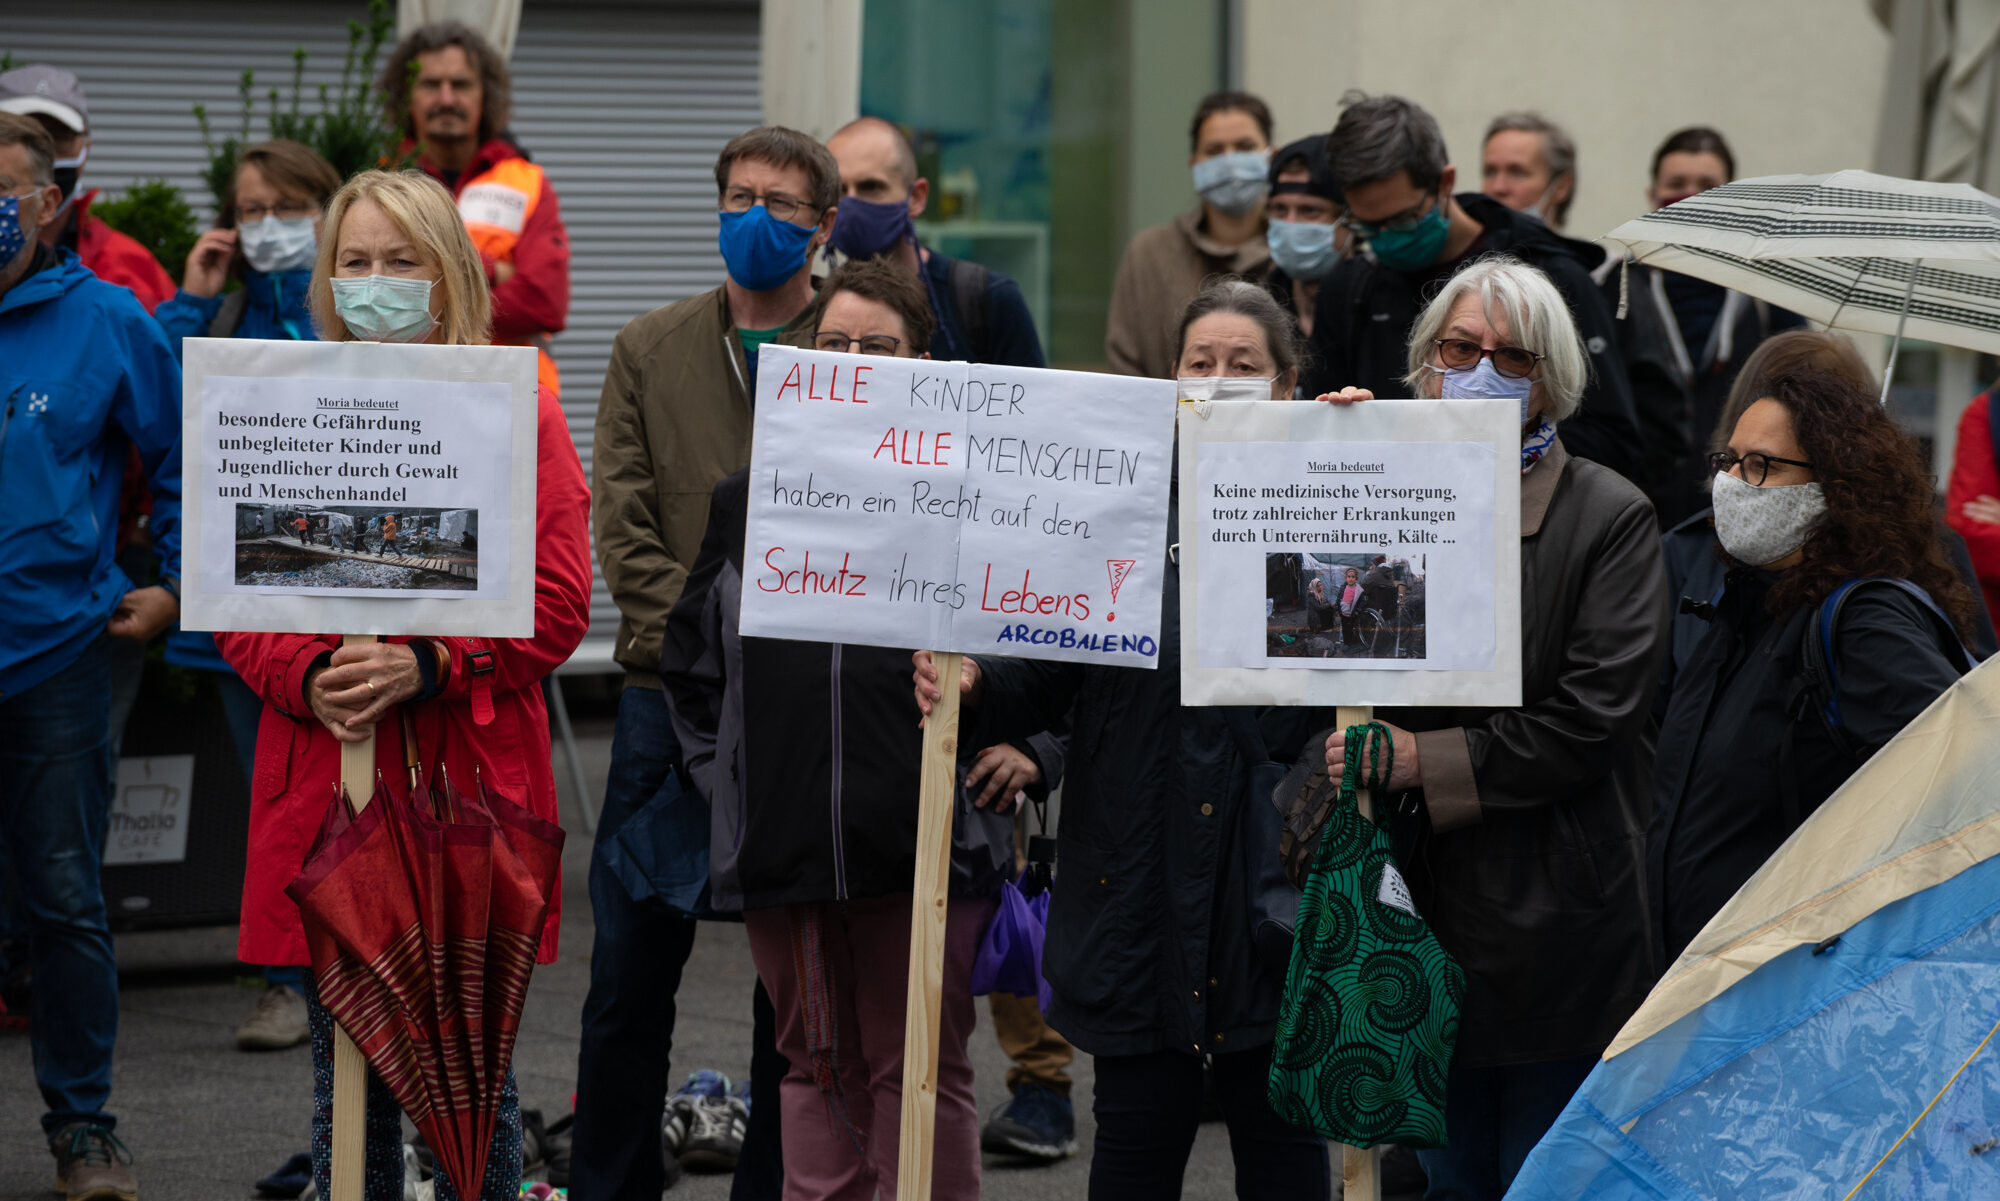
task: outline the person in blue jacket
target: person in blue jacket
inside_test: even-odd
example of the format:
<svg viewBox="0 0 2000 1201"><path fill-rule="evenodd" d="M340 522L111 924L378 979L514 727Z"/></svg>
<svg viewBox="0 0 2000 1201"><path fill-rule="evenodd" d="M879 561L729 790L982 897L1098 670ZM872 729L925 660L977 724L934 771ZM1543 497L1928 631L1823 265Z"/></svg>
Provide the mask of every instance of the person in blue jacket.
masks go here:
<svg viewBox="0 0 2000 1201"><path fill-rule="evenodd" d="M202 234L188 258L180 291L154 312L179 357L185 337L228 337L315 341L307 294L317 250L321 212L342 181L337 170L319 154L299 142L279 139L253 145L240 154L232 183L222 200L216 227ZM247 782L251 777L262 701L226 664L209 633L173 629L167 639L166 656L168 663L217 673L223 710ZM236 1031L237 1046L245 1050L277 1050L305 1043L310 1034L298 967L265 968L267 988L254 1013ZM241 281L239 289L224 291L231 277Z"/></svg>
<svg viewBox="0 0 2000 1201"><path fill-rule="evenodd" d="M71 250L45 247L36 236L60 211L52 142L39 123L0 113L0 473L5 498L0 513L0 771L0 868L18 887L32 928L31 1057L46 1110L41 1119L67 1199L137 1195L130 1154L114 1134L115 1119L106 1112L118 1015L117 976L100 877L111 800L108 722L111 638L148 639L177 617L180 570L180 371L164 335L130 291L98 279ZM152 525L163 584L139 589L114 562L119 497L128 445L137 449L154 498Z"/></svg>

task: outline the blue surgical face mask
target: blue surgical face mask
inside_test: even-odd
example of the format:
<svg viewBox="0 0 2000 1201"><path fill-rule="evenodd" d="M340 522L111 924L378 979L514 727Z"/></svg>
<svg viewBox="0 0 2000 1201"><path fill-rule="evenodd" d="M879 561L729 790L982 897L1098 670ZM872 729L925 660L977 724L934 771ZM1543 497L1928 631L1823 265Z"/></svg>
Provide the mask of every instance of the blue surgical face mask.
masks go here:
<svg viewBox="0 0 2000 1201"><path fill-rule="evenodd" d="M1329 223L1297 222L1272 220L1267 227L1267 241L1273 262L1293 280L1313 282L1328 276L1340 260L1341 256L1335 244L1335 225Z"/></svg>
<svg viewBox="0 0 2000 1201"><path fill-rule="evenodd" d="M1428 267L1436 262L1448 239L1450 222L1445 203L1439 202L1410 229L1382 229L1368 237L1369 245L1378 263L1393 270L1413 271Z"/></svg>
<svg viewBox="0 0 2000 1201"><path fill-rule="evenodd" d="M330 279L336 313L357 340L395 343L421 343L438 325L429 310L433 281L380 275Z"/></svg>
<svg viewBox="0 0 2000 1201"><path fill-rule="evenodd" d="M849 196L840 200L830 238L831 246L850 259L867 259L885 253L913 237L908 201L872 202Z"/></svg>
<svg viewBox="0 0 2000 1201"><path fill-rule="evenodd" d="M1266 151L1237 151L1216 156L1196 162L1192 167L1193 185L1204 201L1228 216L1243 216L1257 207L1264 200L1268 186L1269 159Z"/></svg>
<svg viewBox="0 0 2000 1201"><path fill-rule="evenodd" d="M759 292L775 290L790 279L805 265L808 248L817 227L804 227L772 217L764 205L759 203L742 213L720 212L719 246L730 278L746 289Z"/></svg>
<svg viewBox="0 0 2000 1201"><path fill-rule="evenodd" d="M0 266L10 264L28 242L28 235L20 220L19 208L21 198L13 196L0 196Z"/></svg>
<svg viewBox="0 0 2000 1201"><path fill-rule="evenodd" d="M1528 423L1533 383L1533 379L1507 377L1498 372L1489 357L1482 357L1473 368L1449 368L1442 371L1441 394L1444 399L1519 399L1520 425Z"/></svg>

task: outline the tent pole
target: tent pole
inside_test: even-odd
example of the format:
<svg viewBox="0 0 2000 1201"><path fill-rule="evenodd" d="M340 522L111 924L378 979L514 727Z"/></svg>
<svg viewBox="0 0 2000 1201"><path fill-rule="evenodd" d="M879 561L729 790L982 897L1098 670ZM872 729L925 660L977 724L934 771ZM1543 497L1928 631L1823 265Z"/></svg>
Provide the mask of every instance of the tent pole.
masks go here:
<svg viewBox="0 0 2000 1201"><path fill-rule="evenodd" d="M1884 370L1880 403L1886 406L1891 383L1912 301L1917 272L1922 260L1918 259L1912 262L1896 330L1887 364Z"/></svg>
<svg viewBox="0 0 2000 1201"><path fill-rule="evenodd" d="M1343 1201L1381 1201L1381 1149L1341 1145L1342 1155ZM1340 729L1344 731L1352 726L1367 724L1373 720L1372 706L1338 706L1336 719ZM1357 789L1357 808L1364 818L1372 818L1372 798L1368 789Z"/></svg>
<svg viewBox="0 0 2000 1201"><path fill-rule="evenodd" d="M365 1105L367 1066L364 1056L346 1031L335 1025L330 1162L330 1201L362 1201L362 1183L365 1164ZM365 741L341 743L341 783L357 813L372 800L375 765L375 739L372 733ZM343 645L375 643L375 635L349 635L343 637Z"/></svg>
<svg viewBox="0 0 2000 1201"><path fill-rule="evenodd" d="M958 749L961 653L940 651L933 656L940 683L940 696L924 726L906 1006L904 1065L896 1195L900 1201L929 1201L931 1189L944 953L947 925L952 820Z"/></svg>

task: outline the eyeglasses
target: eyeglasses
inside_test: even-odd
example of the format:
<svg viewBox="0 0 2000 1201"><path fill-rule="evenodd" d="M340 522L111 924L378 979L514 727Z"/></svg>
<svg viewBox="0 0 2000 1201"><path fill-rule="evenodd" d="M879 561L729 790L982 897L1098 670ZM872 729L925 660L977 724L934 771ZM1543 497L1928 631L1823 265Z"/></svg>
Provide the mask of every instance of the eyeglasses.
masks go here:
<svg viewBox="0 0 2000 1201"><path fill-rule="evenodd" d="M814 336L814 349L836 353L848 353L851 349L860 354L894 357L897 353L902 340L886 335L866 335L857 339L843 333L833 332L823 332Z"/></svg>
<svg viewBox="0 0 2000 1201"><path fill-rule="evenodd" d="M253 223L274 215L286 220L319 215L319 207L311 203L287 200L279 203L275 208L259 205L243 205L237 209L238 223Z"/></svg>
<svg viewBox="0 0 2000 1201"><path fill-rule="evenodd" d="M1498 373L1505 377L1520 378L1529 376L1544 356L1520 347L1502 346L1488 350L1469 340L1441 338L1433 342L1439 360L1444 367L1461 370L1475 367L1481 358L1490 356Z"/></svg>
<svg viewBox="0 0 2000 1201"><path fill-rule="evenodd" d="M722 210L731 213L746 213L757 203L762 202L771 216L782 221L791 221L802 208L822 213L825 206L818 206L781 192L769 192L760 194L743 187L731 187L724 192L722 198Z"/></svg>
<svg viewBox="0 0 2000 1201"><path fill-rule="evenodd" d="M1758 452L1737 456L1725 450L1712 453L1706 458L1711 471L1716 474L1726 474L1740 463L1741 469L1740 479L1754 486L1763 486L1772 464L1782 464L1811 469L1813 465L1809 462L1772 456Z"/></svg>
<svg viewBox="0 0 2000 1201"><path fill-rule="evenodd" d="M1417 204L1390 218L1378 223L1359 220L1350 216L1342 219L1354 235L1365 240L1375 237L1384 232L1407 232L1416 228L1428 215L1437 202L1436 197L1427 197Z"/></svg>

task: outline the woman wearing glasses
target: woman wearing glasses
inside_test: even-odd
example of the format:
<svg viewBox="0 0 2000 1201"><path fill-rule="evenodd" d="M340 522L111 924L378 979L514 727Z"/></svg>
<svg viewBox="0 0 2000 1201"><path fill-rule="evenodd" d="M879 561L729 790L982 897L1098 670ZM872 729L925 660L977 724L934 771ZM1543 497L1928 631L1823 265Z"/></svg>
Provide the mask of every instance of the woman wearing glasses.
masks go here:
<svg viewBox="0 0 2000 1201"><path fill-rule="evenodd" d="M1960 642L1971 638L1974 598L1942 549L1927 466L1914 442L1896 428L1872 393L1844 373L1808 367L1761 380L1760 395L1735 419L1725 448L1710 456L1715 534L1729 565L1721 591L1702 607L1710 629L1676 676L1662 723L1654 776L1654 811L1648 837L1654 912L1669 963L1761 864L1853 771L1956 680L1968 664Z"/></svg>
<svg viewBox="0 0 2000 1201"><path fill-rule="evenodd" d="M1588 372L1585 348L1562 295L1542 272L1514 258L1489 255L1452 276L1415 322L1404 383L1419 397L1508 399L1520 405L1522 705L1511 708L1449 707L1377 710L1394 733L1393 809L1404 871L1420 912L1468 975L1461 1030L1447 1085L1447 1148L1419 1151L1433 1198L1501 1199L1525 1158L1657 976L1643 905L1642 859L1647 770L1644 739L1667 622L1666 584L1651 507L1636 487L1599 464L1569 456L1558 430L1577 409ZM1343 766L1344 739L1335 729L1320 750L1334 773ZM1337 402L1372 399L1352 387L1320 398Z"/></svg>

